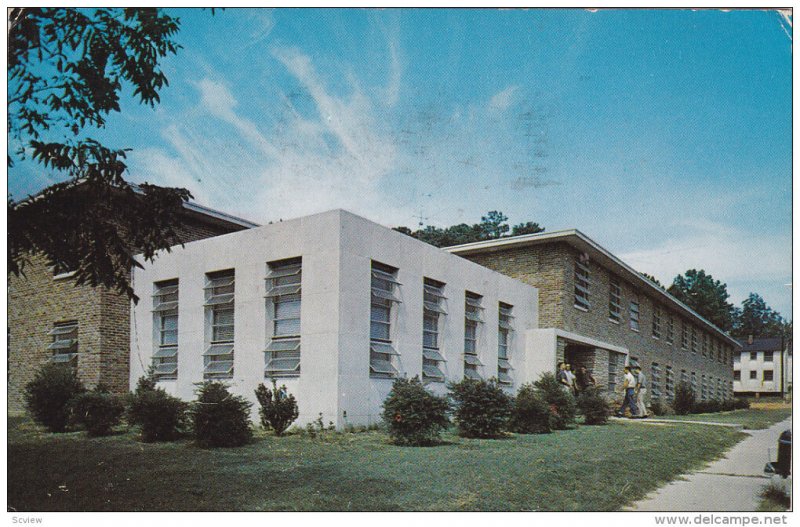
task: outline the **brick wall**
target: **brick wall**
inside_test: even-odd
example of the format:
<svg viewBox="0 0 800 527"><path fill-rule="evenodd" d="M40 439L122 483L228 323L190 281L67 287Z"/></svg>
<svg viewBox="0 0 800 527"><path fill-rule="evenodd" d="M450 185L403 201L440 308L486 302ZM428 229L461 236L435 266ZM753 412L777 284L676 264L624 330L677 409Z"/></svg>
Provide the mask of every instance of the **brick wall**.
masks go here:
<svg viewBox="0 0 800 527"><path fill-rule="evenodd" d="M51 269L43 257L34 257L25 270L25 276L9 277L8 317L9 329L8 370L8 410L12 415L24 412L23 389L43 363L48 360L52 352L46 349L53 339L46 334L53 328L54 323L74 320L78 321L78 348L77 369L79 377L87 387L93 387L102 382L118 393L126 392L128 388L130 349L130 304L127 297L101 287L76 286L70 278L54 279ZM205 222L195 217L187 217L185 224L176 229L181 240L188 242L242 229L232 224L227 226Z"/></svg>
<svg viewBox="0 0 800 527"><path fill-rule="evenodd" d="M540 328L554 327L615 345L627 348L631 357L636 357L648 378L652 379L651 368L653 363L659 364L661 370L660 391L665 394L665 368L671 365L676 373L683 369L696 372L699 380L703 374L714 379L721 378L732 390L733 374L732 360L733 348L715 333L707 330L700 320L684 314L668 302L660 299L646 287L634 283L621 275L617 276L622 289L620 322L616 323L609 320L610 271L591 259L588 263L590 271L590 309L584 310L574 306L574 261L579 255L578 251L563 241L464 256L475 262L535 286L540 289ZM697 353L681 350L681 326L683 322L695 327L698 335L699 348ZM598 350L595 360L594 375L599 384L607 383L608 350ZM725 350L724 362L719 362L716 353L713 359L703 355L703 336L715 341ZM639 300L639 332L631 330L629 304L632 299ZM654 338L652 329L655 306L661 309L661 338ZM673 345L665 342L669 316L673 317L675 331ZM564 346L557 346L557 360L564 360Z"/></svg>

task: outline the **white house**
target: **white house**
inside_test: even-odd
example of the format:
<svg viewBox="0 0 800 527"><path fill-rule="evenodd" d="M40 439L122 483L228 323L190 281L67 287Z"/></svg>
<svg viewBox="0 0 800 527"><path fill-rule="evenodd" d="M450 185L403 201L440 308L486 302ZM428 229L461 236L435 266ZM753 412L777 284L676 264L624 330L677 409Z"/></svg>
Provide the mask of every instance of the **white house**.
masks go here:
<svg viewBox="0 0 800 527"><path fill-rule="evenodd" d="M779 338L752 338L742 342L742 349L740 355L734 359L734 393L738 395L783 395L790 392L792 383L792 354L791 341L787 341Z"/></svg>
<svg viewBox="0 0 800 527"><path fill-rule="evenodd" d="M206 379L224 379L234 392L255 402L254 388L274 378L298 398L300 426L320 417L341 427L351 424L371 424L380 420L381 406L396 376L420 376L433 392L446 393L446 383L467 377L498 378L510 391L554 368L555 350L526 349L526 332L533 334L537 327L538 291L533 287L345 211L337 210L180 245L133 273L134 290L141 300L132 309L130 387L153 365L161 387L184 400L193 400L196 384Z"/></svg>

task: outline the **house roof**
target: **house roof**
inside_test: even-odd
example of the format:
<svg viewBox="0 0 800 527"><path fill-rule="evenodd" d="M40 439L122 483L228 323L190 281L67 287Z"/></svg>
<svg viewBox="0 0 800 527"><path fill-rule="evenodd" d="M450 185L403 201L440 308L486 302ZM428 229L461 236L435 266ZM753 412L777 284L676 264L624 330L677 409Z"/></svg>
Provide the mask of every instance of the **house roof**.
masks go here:
<svg viewBox="0 0 800 527"><path fill-rule="evenodd" d="M740 341L743 352L770 351L778 351L782 349L782 339L779 337L769 337L765 338L754 338L752 344L748 344L746 339Z"/></svg>
<svg viewBox="0 0 800 527"><path fill-rule="evenodd" d="M691 317L695 319L729 343L737 348L741 346L739 342L662 288L651 281L577 229L566 230L524 235L477 242L444 248L446 251L463 256L504 250L534 245L563 242L590 256L602 266L611 270L622 277L642 287L656 297L660 298Z"/></svg>

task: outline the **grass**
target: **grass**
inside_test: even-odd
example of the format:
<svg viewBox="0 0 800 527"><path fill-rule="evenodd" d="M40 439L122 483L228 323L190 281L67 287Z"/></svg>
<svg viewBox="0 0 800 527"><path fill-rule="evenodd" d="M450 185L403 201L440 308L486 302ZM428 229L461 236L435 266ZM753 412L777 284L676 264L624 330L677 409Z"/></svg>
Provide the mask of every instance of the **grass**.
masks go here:
<svg viewBox="0 0 800 527"><path fill-rule="evenodd" d="M408 510L501 510L600 511L617 510L661 485L718 457L744 436L739 431L698 426L652 426L636 423L613 423L606 426L586 426L546 435L512 435L500 440L473 440L446 434L444 444L426 448L400 447L389 444L385 434L375 431L353 434L326 432L316 438L297 435L278 438L260 433L250 445L234 449L202 449L187 441L157 444L140 443L131 431L104 438L88 438L81 432L54 435L43 432L28 420L10 418L8 442L8 510L25 511L145 511Z"/></svg>
<svg viewBox="0 0 800 527"><path fill-rule="evenodd" d="M755 430L768 428L772 425L784 420L792 415L791 407L787 408L778 408L766 409L754 408L715 413L661 416L653 417L659 419L678 420L701 421L731 424L741 424L744 429Z"/></svg>
<svg viewBox="0 0 800 527"><path fill-rule="evenodd" d="M769 485L765 486L760 495L761 500L757 512L784 512L790 509L791 505L791 500L785 491L777 486L770 483Z"/></svg>

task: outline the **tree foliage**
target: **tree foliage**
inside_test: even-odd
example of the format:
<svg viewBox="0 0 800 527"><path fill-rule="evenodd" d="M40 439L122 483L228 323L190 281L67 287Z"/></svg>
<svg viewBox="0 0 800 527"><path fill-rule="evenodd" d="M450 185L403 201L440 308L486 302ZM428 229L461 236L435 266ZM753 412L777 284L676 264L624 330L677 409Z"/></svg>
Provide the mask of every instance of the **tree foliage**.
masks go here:
<svg viewBox="0 0 800 527"><path fill-rule="evenodd" d="M704 270L689 269L684 275L677 275L668 289L668 292L724 331L729 331L733 328L734 307L728 301L729 296L726 284L714 279L710 274L706 274Z"/></svg>
<svg viewBox="0 0 800 527"><path fill-rule="evenodd" d="M482 216L480 223L469 225L464 223L442 228L429 225L415 231L405 226L396 227L395 230L402 233L438 247L445 247L480 241L496 239L511 236L543 232L544 228L533 222L521 223L511 227L507 223L508 217L499 211L489 211L486 216Z"/></svg>
<svg viewBox="0 0 800 527"><path fill-rule="evenodd" d="M747 299L743 300L741 309L737 311L736 322L732 334L738 338L757 337L771 337L792 336L792 323L788 322L776 311L769 307L761 296L755 293L750 293Z"/></svg>
<svg viewBox="0 0 800 527"><path fill-rule="evenodd" d="M46 363L36 373L34 377L25 387L24 398L27 409L34 421L44 426L51 432L64 432L70 420L71 414L71 400L86 390L78 378L74 368L64 364L52 363Z"/></svg>
<svg viewBox="0 0 800 527"><path fill-rule="evenodd" d="M155 8L110 8L88 9L54 8L14 8L9 10L8 51L8 165L11 170L18 161L29 159L66 180L31 198L20 200L8 199L8 272L20 275L33 254L43 254L50 264L76 270L76 282L107 286L134 297L127 277L137 251L149 260L156 251L178 243L173 228L177 215L190 195L185 189L163 188L146 184L137 190L124 179L126 149L108 147L89 135L105 126L110 112L120 112L120 94L128 85L134 98L152 107L159 102L159 91L169 83L159 63L165 57L176 53L179 47L174 40L180 21Z"/></svg>
<svg viewBox="0 0 800 527"><path fill-rule="evenodd" d="M298 405L294 396L288 393L285 384L278 388L275 380L273 379L272 384L273 386L271 390L263 384L259 384L255 391L256 397L260 405L259 412L262 427L267 430L272 429L277 436L281 436L291 423L296 420L299 415Z"/></svg>

